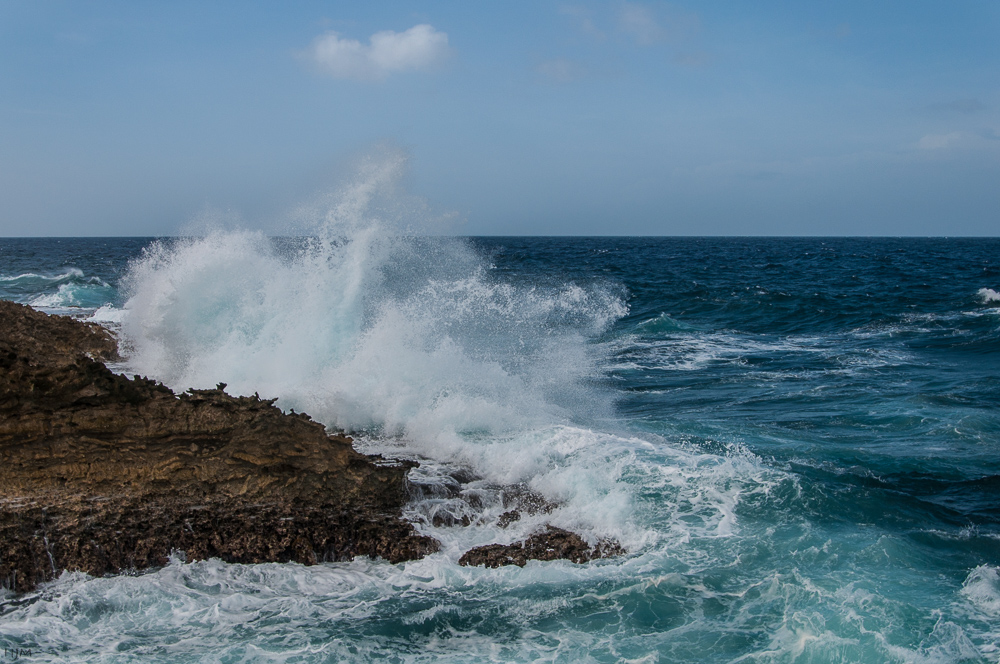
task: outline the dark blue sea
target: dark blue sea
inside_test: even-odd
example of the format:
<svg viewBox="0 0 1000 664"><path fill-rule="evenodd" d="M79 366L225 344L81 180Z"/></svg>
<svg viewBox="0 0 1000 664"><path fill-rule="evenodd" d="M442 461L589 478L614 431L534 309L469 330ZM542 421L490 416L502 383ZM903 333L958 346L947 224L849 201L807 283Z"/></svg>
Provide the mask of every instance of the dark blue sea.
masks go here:
<svg viewBox="0 0 1000 664"><path fill-rule="evenodd" d="M885 238L420 238L371 222L289 239L233 230L195 238L0 239L0 297L107 325L117 333L127 360L114 370L157 378L176 390L227 383L230 393L259 394L354 435L363 450L421 459L406 515L443 547L425 560L396 565L368 559L306 567L295 564L235 565L176 557L163 569L108 579L71 573L27 596L0 595L0 648L31 650L31 662L749 662L1000 662L1000 239ZM546 562L496 569L459 567L457 558L473 545L518 541L546 523L622 543L628 555L590 563ZM532 490L558 506L500 529L504 494ZM475 477L457 497L441 490L458 468Z"/></svg>

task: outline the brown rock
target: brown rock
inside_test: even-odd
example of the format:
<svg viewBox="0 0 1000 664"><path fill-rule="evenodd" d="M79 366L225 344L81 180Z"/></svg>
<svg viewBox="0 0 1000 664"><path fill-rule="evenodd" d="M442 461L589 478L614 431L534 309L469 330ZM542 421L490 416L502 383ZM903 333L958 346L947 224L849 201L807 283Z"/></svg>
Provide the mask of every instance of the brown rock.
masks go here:
<svg viewBox="0 0 1000 664"><path fill-rule="evenodd" d="M436 541L419 535L401 518L406 474L413 462L389 463L356 453L347 437L331 435L305 414L285 415L270 400L226 395L221 384L216 390L193 390L179 396L152 380L115 375L100 361L118 358L113 335L98 326L47 314L0 300L0 585L23 592L69 568L99 575L165 564L172 550L184 551L189 559L216 557L232 562L296 561L307 564L362 555L379 556L394 562L417 558L437 549Z"/></svg>
<svg viewBox="0 0 1000 664"><path fill-rule="evenodd" d="M526 540L508 545L494 544L474 548L466 552L459 560L459 564L465 566L483 566L494 568L506 565L524 566L528 560L550 561L560 559L565 559L577 563L584 563L595 559L622 555L626 552L616 541L604 540L592 548L577 534L549 525L544 531L532 535Z"/></svg>
<svg viewBox="0 0 1000 664"><path fill-rule="evenodd" d="M498 527L503 528L507 528L512 523L521 519L521 513L516 510L511 510L501 514L498 518L497 523Z"/></svg>

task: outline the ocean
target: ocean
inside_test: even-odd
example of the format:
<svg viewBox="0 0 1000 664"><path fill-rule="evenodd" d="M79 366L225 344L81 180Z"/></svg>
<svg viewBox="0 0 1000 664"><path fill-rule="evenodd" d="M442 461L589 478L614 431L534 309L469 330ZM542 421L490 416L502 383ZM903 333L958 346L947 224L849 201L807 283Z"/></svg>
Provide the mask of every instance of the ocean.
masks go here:
<svg viewBox="0 0 1000 664"><path fill-rule="evenodd" d="M296 564L229 565L216 560L186 562L179 553L162 569L105 579L70 572L28 596L0 595L0 649L31 662L810 662L999 662L1000 653L1000 239L884 238L426 237L372 222L324 227L307 237L273 238L251 231L216 231L201 237L0 239L0 297L107 325L118 333L128 359L114 370L157 378L176 390L227 383L230 394L256 393L353 435L363 451L418 459L407 517L443 544L440 553L402 565L366 559L307 567ZM520 540L548 522L589 539L616 538L628 555L579 565L560 560L496 569L460 567L457 558L472 546ZM557 507L498 528L504 491L536 491ZM473 479L446 491L458 470Z"/></svg>

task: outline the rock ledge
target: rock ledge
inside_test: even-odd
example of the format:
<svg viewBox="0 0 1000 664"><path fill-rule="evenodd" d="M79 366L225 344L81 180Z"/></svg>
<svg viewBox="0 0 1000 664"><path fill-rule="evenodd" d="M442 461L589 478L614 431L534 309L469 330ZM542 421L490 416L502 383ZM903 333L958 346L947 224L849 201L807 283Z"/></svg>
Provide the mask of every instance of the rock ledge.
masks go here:
<svg viewBox="0 0 1000 664"><path fill-rule="evenodd" d="M398 562L421 557L438 549L437 541L418 534L400 515L406 499L405 476L414 463L381 464L355 451L348 437L328 435L322 426L303 414L284 415L269 399L229 396L221 385L215 390L193 390L178 396L161 384L139 377L132 379L112 373L102 362L118 359L115 338L101 327L58 316L50 316L12 302L0 301L0 586L24 592L68 569L101 575L165 565L172 551L183 551L189 561L215 556L231 563L294 562L309 564L366 555Z"/></svg>

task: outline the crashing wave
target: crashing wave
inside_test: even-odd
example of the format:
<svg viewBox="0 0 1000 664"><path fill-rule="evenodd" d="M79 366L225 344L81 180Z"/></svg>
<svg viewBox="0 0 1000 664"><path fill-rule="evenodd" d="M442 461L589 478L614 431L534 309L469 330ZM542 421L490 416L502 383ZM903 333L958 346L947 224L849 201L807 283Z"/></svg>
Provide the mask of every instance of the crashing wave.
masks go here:
<svg viewBox="0 0 1000 664"><path fill-rule="evenodd" d="M993 306L1000 306L1000 292L989 288L981 288L977 293L985 304Z"/></svg>

